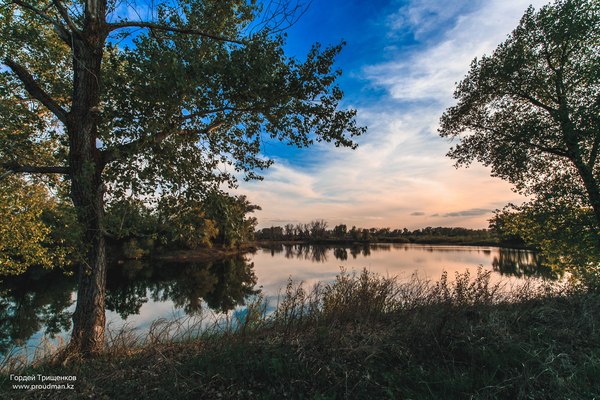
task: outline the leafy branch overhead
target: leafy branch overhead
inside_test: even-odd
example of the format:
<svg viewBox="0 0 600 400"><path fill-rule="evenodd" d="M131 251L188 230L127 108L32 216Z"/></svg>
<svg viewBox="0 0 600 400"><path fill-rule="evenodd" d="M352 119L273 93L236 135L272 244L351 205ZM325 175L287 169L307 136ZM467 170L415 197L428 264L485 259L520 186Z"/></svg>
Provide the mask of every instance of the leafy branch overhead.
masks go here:
<svg viewBox="0 0 600 400"><path fill-rule="evenodd" d="M205 185L209 180L234 182L234 175L220 173L219 166L224 162L233 164L237 172L245 172L247 178L258 177L253 170L267 167L271 162L259 155L264 140L277 139L298 146L307 146L315 140L333 141L337 146L356 146L351 138L365 131L354 123L355 110L337 110L343 94L333 83L340 72L333 69L333 61L343 45L323 49L316 44L304 62L285 56L282 49L284 37L270 35L268 27L248 37L242 37L242 28L252 20L257 10L241 2L234 4L198 4L183 1L175 5L160 4L150 21L133 21L118 18L118 4L107 4L107 23L98 22L99 35L107 38L102 71L103 85L97 106L88 111L97 115L100 159L109 166L107 177L122 190L130 187L154 189L158 183L169 187L169 181L179 188ZM39 101L62 123L73 114L64 88L69 86L70 75L44 77L41 69L50 63L38 65L30 56L14 60L17 49L31 41L39 27L45 27L47 37L40 40L39 46L54 39L54 50L62 53L62 58L68 58L68 50L53 38L49 29L53 29L64 43L72 48L74 37L84 39L84 26L88 17L77 4L57 1L34 5L18 0L6 6L3 45L2 58L12 74L20 80L23 95ZM15 40L10 23L25 23L32 29L17 36L22 43ZM42 174L50 167L66 173L66 160L56 160L61 166L40 165ZM15 160L3 163L4 168L16 172L25 169ZM164 169L166 161L176 159L187 164ZM130 38L126 46L115 43L124 37ZM63 93L56 93L56 85L62 86ZM146 28L132 33L131 28Z"/></svg>

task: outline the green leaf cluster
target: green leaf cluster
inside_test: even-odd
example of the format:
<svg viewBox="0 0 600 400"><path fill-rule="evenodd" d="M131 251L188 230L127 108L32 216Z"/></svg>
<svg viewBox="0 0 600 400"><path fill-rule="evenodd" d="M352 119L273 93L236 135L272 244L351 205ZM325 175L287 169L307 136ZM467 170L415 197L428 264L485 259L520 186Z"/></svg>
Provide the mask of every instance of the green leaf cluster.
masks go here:
<svg viewBox="0 0 600 400"><path fill-rule="evenodd" d="M285 36L265 29L250 35L245 35L249 21L257 16L258 7L245 2L191 1L178 1L179 6L172 9L165 5L159 9L157 23L183 29L192 28L232 38L241 38L239 43L215 40L197 35L155 30L137 33L131 45L122 46L110 40L105 49L102 95L102 114L98 133L104 150L116 154L119 161L107 165L106 176L116 197L121 196L131 190L136 193L153 193L158 187L163 194L184 195L200 200L205 193L216 190L222 182L233 186L238 179L260 179L259 171L271 165L273 161L262 154L266 143L277 140L293 146L304 147L320 141L331 142L338 146L355 147L353 138L363 133L365 128L357 126L354 118L357 111L340 109L343 93L335 83L341 72L335 69L334 60L344 44L328 47L315 44L304 61L284 54Z"/></svg>
<svg viewBox="0 0 600 400"><path fill-rule="evenodd" d="M536 247L540 252L542 263L555 271L568 271L575 280L590 290L600 290L600 248L597 244L600 239L600 232L592 228L594 221L593 213L589 209L573 208L569 203L562 203L547 207L539 207L529 204L518 206L510 205L497 212L495 217L492 221L497 230L505 237L520 237L527 243Z"/></svg>
<svg viewBox="0 0 600 400"><path fill-rule="evenodd" d="M254 229L257 223L256 218L248 215L261 207L252 204L243 196L233 196L220 191L209 192L204 201L189 200L173 196L162 196L155 207L134 198L126 199L111 203L107 209L105 220L107 232L112 239L123 244L124 255L130 258L140 258L156 247L196 249L216 245L232 247L253 239Z"/></svg>
<svg viewBox="0 0 600 400"><path fill-rule="evenodd" d="M29 266L38 265L46 268L63 267L69 264L76 253L77 235L78 230L74 216L64 212L56 200L47 191L44 185L28 182L17 177L9 177L2 181L0 188L0 274L13 275L23 273Z"/></svg>

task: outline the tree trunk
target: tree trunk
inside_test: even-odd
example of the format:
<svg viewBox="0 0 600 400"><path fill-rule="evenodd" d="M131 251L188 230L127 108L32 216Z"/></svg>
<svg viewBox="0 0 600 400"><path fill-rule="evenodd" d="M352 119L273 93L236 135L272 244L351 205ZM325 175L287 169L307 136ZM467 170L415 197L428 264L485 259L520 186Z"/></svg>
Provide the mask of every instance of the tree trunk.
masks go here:
<svg viewBox="0 0 600 400"><path fill-rule="evenodd" d="M105 241L102 229L102 188L97 186L88 198L79 199L80 204L84 202L90 203L91 197L95 197L93 205L83 210L78 206L80 222L84 223L85 230L86 256L85 262L80 265L76 308L73 317L73 330L69 350L86 355L94 355L102 351L104 344L105 318L106 257ZM73 189L73 197L81 195L81 191ZM88 221L80 221L85 218Z"/></svg>
<svg viewBox="0 0 600 400"><path fill-rule="evenodd" d="M587 198L594 214L595 218L595 228L600 230L600 183L594 175L594 165L589 165L584 162L583 159L581 148L578 142L578 138L584 135L576 135L569 118L565 117L568 122L562 124L562 128L565 136L565 143L570 154L570 158L572 163L576 169L582 181L587 194ZM600 245L600 237L597 244Z"/></svg>
<svg viewBox="0 0 600 400"><path fill-rule="evenodd" d="M101 67L103 47L105 35L93 20L88 20L87 29L73 44L74 82L72 107L68 117L67 128L70 144L69 164L71 175L71 196L77 213L78 221L84 229L85 260L81 264L79 270L79 280L76 309L73 315L73 330L69 350L86 356L97 354L102 351L104 344L105 317L106 255L103 220L104 210L104 187L102 179L103 164L96 143L100 95Z"/></svg>
<svg viewBox="0 0 600 400"><path fill-rule="evenodd" d="M595 216L595 228L600 230L600 185L597 179L595 179L592 169L585 165L579 156L574 163L584 184L588 197L591 206ZM599 246L600 244L600 238L599 240Z"/></svg>
<svg viewBox="0 0 600 400"><path fill-rule="evenodd" d="M595 164L585 164L581 149L580 140L585 136L583 132L577 130L571 116L571 111L572 107L569 107L565 89L564 78L560 68L556 76L556 91L559 101L558 118L564 139L571 161L577 170L586 190L587 196L595 217L595 229L600 229L600 183L594 175ZM600 246L600 236L597 241L598 246Z"/></svg>

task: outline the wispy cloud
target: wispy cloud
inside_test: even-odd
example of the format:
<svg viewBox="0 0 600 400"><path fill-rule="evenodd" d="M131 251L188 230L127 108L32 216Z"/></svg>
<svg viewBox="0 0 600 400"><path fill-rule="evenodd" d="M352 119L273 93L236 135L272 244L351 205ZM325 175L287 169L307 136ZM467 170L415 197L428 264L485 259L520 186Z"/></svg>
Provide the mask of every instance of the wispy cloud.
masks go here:
<svg viewBox="0 0 600 400"><path fill-rule="evenodd" d="M487 215L491 213L495 210L486 209L474 208L475 209L470 209L461 211L457 211L441 214L441 215L436 213L434 216L451 217L465 217L476 216Z"/></svg>
<svg viewBox="0 0 600 400"><path fill-rule="evenodd" d="M390 49L388 59L378 64L370 64L367 59L359 70L350 72L362 76L363 82L385 94L357 108L360 123L369 126L369 133L361 138L359 148L354 151L321 145L305 152L308 162L302 169L280 161L267 173L263 182L242 185L242 191L264 208L258 215L263 227L276 221L308 221L315 218L324 218L332 224L343 223L360 226L420 227L442 225L486 227L493 210L509 202L519 203L523 198L512 192L509 184L491 176L489 170L479 165L457 170L445 155L451 145L437 135L438 120L445 108L452 103L452 94L455 83L465 75L472 59L493 50L517 24L531 0L500 0L447 2L434 0L413 0L373 24L387 28L380 34L386 39L382 45ZM361 95L364 88L346 88L350 98ZM402 38L409 34L414 38L409 42Z"/></svg>
<svg viewBox="0 0 600 400"><path fill-rule="evenodd" d="M375 84L388 90L392 98L411 101L420 100L439 101L443 106L449 103L456 82L462 78L468 69L471 60L485 53L491 53L496 46L503 41L516 25L524 11L532 1L528 0L492 0L483 2L423 0L413 0L390 17L391 34L411 29L417 38L430 34L437 27L446 25L447 29L434 36L434 41L426 40L421 45L408 48L396 47L397 57L385 63L365 67L365 74ZM547 1L538 1L532 3L543 4Z"/></svg>

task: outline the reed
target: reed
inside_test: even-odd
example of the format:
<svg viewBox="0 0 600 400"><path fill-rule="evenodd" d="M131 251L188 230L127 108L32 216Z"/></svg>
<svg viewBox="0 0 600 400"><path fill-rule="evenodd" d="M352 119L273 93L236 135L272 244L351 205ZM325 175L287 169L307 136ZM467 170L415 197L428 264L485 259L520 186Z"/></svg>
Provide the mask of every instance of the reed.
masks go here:
<svg viewBox="0 0 600 400"><path fill-rule="evenodd" d="M156 322L146 336L127 329L110 336L106 354L93 360L75 360L62 364L48 360L29 367L11 366L22 373L77 375L76 391L27 393L11 390L5 374L0 386L10 398L104 398L190 399L205 398L253 399L302 398L323 399L369 399L378 398L451 399L552 399L557 398L586 399L600 397L600 296L569 285L546 285L531 281L512 286L505 283L492 283L489 272L480 269L474 274L458 274L452 280L445 274L435 283L414 275L407 281L376 275L365 270L358 273L341 270L333 283L322 283L310 288L290 280L272 309L261 295L249 303L245 312L232 314L228 318L207 323L206 318Z"/></svg>

